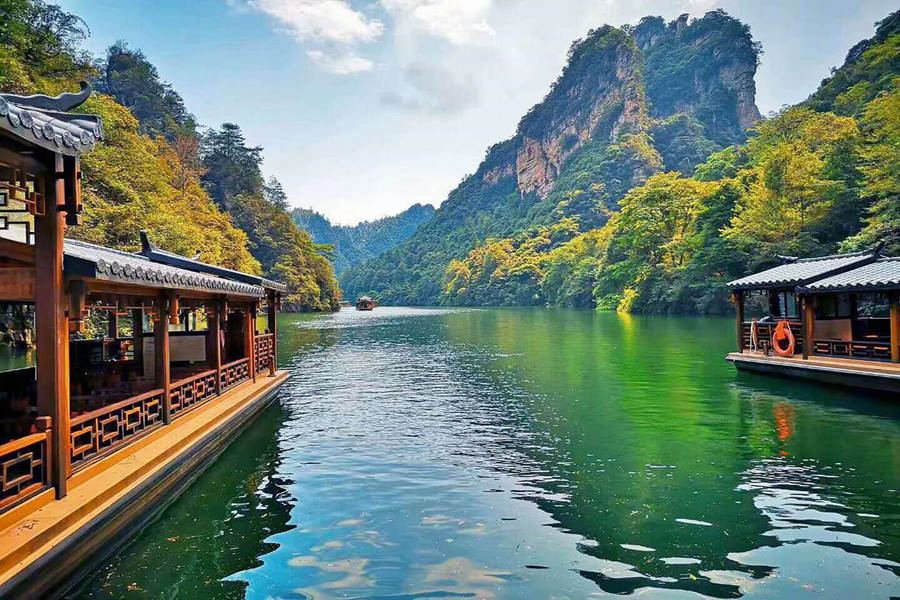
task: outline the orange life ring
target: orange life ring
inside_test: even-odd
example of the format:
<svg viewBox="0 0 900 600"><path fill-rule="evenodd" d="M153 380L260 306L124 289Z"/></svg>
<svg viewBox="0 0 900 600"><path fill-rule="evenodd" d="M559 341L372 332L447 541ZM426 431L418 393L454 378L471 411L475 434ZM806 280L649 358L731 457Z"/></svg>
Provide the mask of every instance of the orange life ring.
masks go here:
<svg viewBox="0 0 900 600"><path fill-rule="evenodd" d="M790 357L794 355L795 349L795 339L791 331L788 321L784 320L778 322L772 336L772 344L774 352L778 355L784 357Z"/></svg>

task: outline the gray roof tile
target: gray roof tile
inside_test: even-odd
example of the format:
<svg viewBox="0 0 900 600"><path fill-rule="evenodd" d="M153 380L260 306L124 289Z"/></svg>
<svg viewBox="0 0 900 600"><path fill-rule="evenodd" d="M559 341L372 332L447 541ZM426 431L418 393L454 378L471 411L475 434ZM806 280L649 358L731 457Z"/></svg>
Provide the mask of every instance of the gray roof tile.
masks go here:
<svg viewBox="0 0 900 600"><path fill-rule="evenodd" d="M73 156L92 149L96 142L103 139L102 121L98 115L74 114L67 112L83 103L90 96L91 88L86 84L82 84L82 90L75 94L61 94L55 97L49 97L44 95L22 96L11 94L0 94L0 128L25 141L59 153Z"/></svg>
<svg viewBox="0 0 900 600"><path fill-rule="evenodd" d="M143 286L212 292L218 292L260 298L266 295L263 287L155 262L141 255L107 248L81 241L66 239L64 249L64 270L68 273L77 274L103 280Z"/></svg>
<svg viewBox="0 0 900 600"><path fill-rule="evenodd" d="M863 252L851 254L835 255L816 258L808 258L800 259L727 283L733 289L762 289L776 287L789 287L807 284L857 266L866 264L875 260L875 255L870 252Z"/></svg>
<svg viewBox="0 0 900 600"><path fill-rule="evenodd" d="M818 292L841 291L872 291L900 289L900 257L885 257L848 271L809 283L801 288L802 291Z"/></svg>

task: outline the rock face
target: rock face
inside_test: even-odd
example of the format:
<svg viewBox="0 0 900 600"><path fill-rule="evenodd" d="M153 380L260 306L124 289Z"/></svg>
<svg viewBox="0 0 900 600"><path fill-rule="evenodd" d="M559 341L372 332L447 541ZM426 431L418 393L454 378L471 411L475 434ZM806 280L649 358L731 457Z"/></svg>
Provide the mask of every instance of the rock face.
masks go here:
<svg viewBox="0 0 900 600"><path fill-rule="evenodd" d="M747 128L761 117L755 103L755 75L759 50L745 25L718 10L692 21L686 14L667 24L661 17L646 17L636 26L596 28L571 45L566 66L543 100L521 119L514 136L491 147L474 175L467 177L449 196L431 219L395 251L353 270L341 282L349 294L381 289L381 299L394 302L433 303L440 295L443 267L452 259L488 237L503 237L535 225L548 224L563 217L574 217L585 226L599 226L631 186L640 184L652 173L663 168L690 172L714 150L745 140ZM387 291L376 276L400 263L410 277L399 286Z"/></svg>

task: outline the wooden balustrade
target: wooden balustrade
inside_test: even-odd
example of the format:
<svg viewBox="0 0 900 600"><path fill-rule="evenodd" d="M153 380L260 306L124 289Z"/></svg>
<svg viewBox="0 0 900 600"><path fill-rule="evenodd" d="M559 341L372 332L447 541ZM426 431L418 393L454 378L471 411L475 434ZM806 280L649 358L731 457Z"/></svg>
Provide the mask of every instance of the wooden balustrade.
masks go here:
<svg viewBox="0 0 900 600"><path fill-rule="evenodd" d="M274 353L274 334L267 334L255 335L255 350L254 354L256 365L256 374L266 371L271 371L275 360Z"/></svg>
<svg viewBox="0 0 900 600"><path fill-rule="evenodd" d="M7 508L49 487L51 466L50 461L51 432L49 429L38 433L31 434L9 442L0 446L0 510Z"/></svg>
<svg viewBox="0 0 900 600"><path fill-rule="evenodd" d="M866 360L891 360L890 341L863 341L819 340L817 339L814 346L816 355L854 358Z"/></svg>
<svg viewBox="0 0 900 600"><path fill-rule="evenodd" d="M772 336L777 325L778 321L764 322L755 321L756 329L756 349L759 351L772 351ZM804 335L801 322L796 320L788 319L791 331L795 340L795 354L801 354L803 349L804 339ZM742 333L741 344L743 350L748 351L751 349L751 342L752 336L751 332L752 322L745 321L742 326Z"/></svg>
<svg viewBox="0 0 900 600"><path fill-rule="evenodd" d="M250 366L250 359L245 357L229 363L222 365L221 370L221 391L223 392L245 381L251 379Z"/></svg>
<svg viewBox="0 0 900 600"><path fill-rule="evenodd" d="M70 441L72 470L81 467L93 458L104 455L163 424L163 390L153 390L148 392L72 418L70 426Z"/></svg>
<svg viewBox="0 0 900 600"><path fill-rule="evenodd" d="M217 370L212 369L175 382L170 385L171 416L177 416L192 407L201 404L218 395L217 384Z"/></svg>

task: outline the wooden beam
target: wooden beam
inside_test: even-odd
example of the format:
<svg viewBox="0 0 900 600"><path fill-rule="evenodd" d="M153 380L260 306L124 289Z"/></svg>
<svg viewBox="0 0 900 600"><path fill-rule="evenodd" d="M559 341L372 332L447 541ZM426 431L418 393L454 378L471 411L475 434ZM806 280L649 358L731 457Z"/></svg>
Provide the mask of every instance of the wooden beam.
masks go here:
<svg viewBox="0 0 900 600"><path fill-rule="evenodd" d="M171 380L170 363L169 331L168 310L168 293L164 293L160 298L161 304L154 321L154 341L155 363L155 373L157 385L164 391L163 402L163 417L164 423L169 423L171 416L171 405L170 384Z"/></svg>
<svg viewBox="0 0 900 600"><path fill-rule="evenodd" d="M256 360L255 353L256 313L256 302L246 304L245 313L246 322L245 325L245 337L249 342L246 346L249 359L251 378L254 383L256 380Z"/></svg>
<svg viewBox="0 0 900 600"><path fill-rule="evenodd" d="M0 238L0 257L22 263L26 265L34 265L35 261L35 246L4 238Z"/></svg>
<svg viewBox="0 0 900 600"><path fill-rule="evenodd" d="M894 292L892 301L890 307L890 331L891 359L894 362L900 362L900 292Z"/></svg>
<svg viewBox="0 0 900 600"><path fill-rule="evenodd" d="M70 412L69 381L69 329L67 311L69 302L64 290L63 265L64 213L55 209L64 196L63 181L57 178L55 186L48 187L47 215L35 217L36 244L35 253L36 271L42 275L35 282L35 312L37 351L37 398L39 415L51 417L52 467L51 478L55 487L57 499L67 494L67 478L70 466L70 443L69 434ZM62 171L62 155L56 154L55 166L58 171Z"/></svg>
<svg viewBox="0 0 900 600"><path fill-rule="evenodd" d="M17 267L15 268L0 268L0 298L6 301L23 301L30 302L35 300L35 271L34 267Z"/></svg>
<svg viewBox="0 0 900 600"><path fill-rule="evenodd" d="M802 297L803 310L802 315L802 321L804 330L803 351L802 355L804 360L808 360L809 356L815 354L815 344L814 340L815 332L815 314L816 298L812 295L806 295Z"/></svg>

